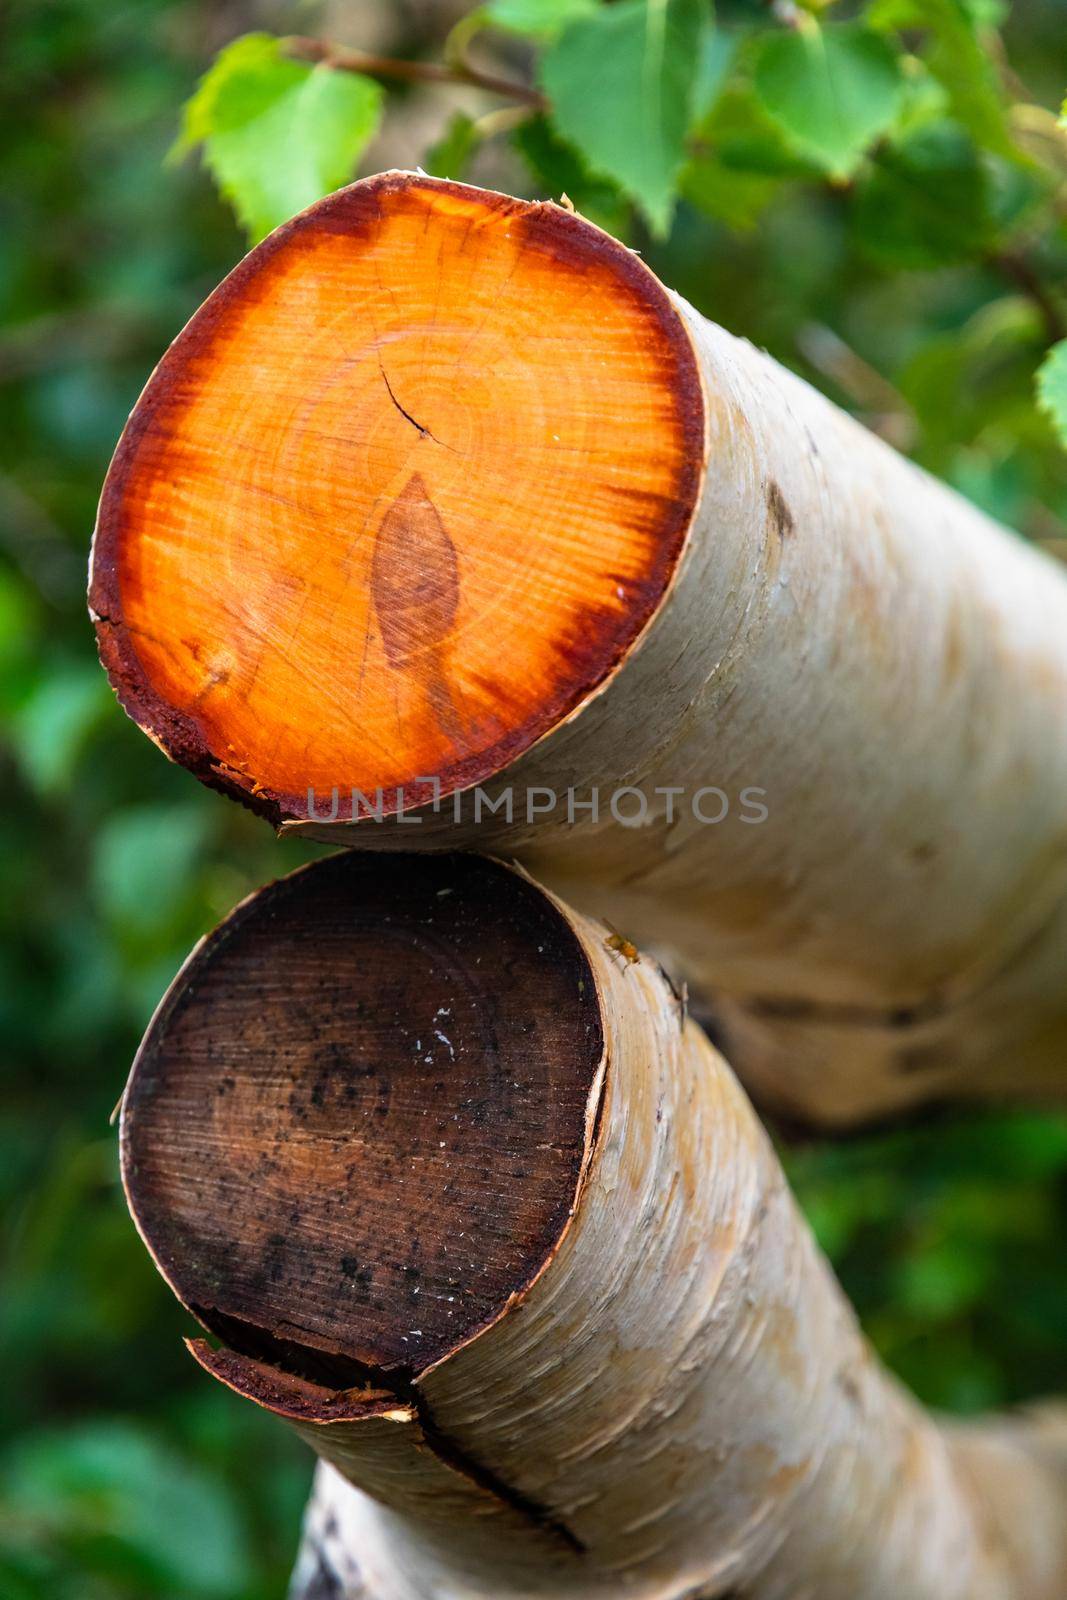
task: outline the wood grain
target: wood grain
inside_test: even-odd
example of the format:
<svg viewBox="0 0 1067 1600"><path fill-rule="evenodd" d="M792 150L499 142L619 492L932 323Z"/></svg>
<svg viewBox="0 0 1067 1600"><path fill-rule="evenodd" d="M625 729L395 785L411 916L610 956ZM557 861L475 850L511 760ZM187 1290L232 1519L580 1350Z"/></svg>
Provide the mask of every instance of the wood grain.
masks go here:
<svg viewBox="0 0 1067 1600"><path fill-rule="evenodd" d="M604 681L642 632L671 581L699 492L704 460L704 409L693 345L665 290L631 251L562 209L409 174L385 174L328 197L259 246L212 295L159 364L123 435L104 489L95 539L90 597L102 658L125 709L179 762L276 820L308 817L308 787L324 798L339 789L339 817L352 816L351 790L384 791L386 813L426 797L432 777L446 794L491 773L546 732Z"/></svg>
<svg viewBox="0 0 1067 1600"><path fill-rule="evenodd" d="M181 1300L234 1351L310 1383L373 1397L375 1383L403 1384L489 1323L543 1268L571 1214L586 1148L588 1103L604 1049L593 983L580 943L544 897L521 877L490 861L451 856L381 860L352 855L327 858L257 894L218 929L184 969L149 1030L131 1076L121 1119L123 1172L130 1203L143 1236Z"/></svg>

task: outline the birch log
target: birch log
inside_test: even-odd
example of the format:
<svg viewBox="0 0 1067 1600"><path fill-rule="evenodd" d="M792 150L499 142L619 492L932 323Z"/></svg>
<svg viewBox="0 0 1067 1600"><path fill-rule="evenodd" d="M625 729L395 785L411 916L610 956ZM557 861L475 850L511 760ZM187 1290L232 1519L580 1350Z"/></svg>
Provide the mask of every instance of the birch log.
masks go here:
<svg viewBox="0 0 1067 1600"><path fill-rule="evenodd" d="M614 918L631 935L676 950L689 980L712 992L744 1081L796 1111L842 1122L937 1094L1062 1091L1067 1020L1067 574L898 455L798 379L671 296L633 253L566 210L397 172L362 182L319 203L259 246L216 291L160 363L123 436L102 497L90 591L103 659L125 708L174 759L284 827L364 846L480 847L518 856L575 901Z"/></svg>
<svg viewBox="0 0 1067 1600"><path fill-rule="evenodd" d="M477 857L377 857L353 853L329 857L253 897L194 953L151 1025L123 1099L122 1152L126 1190L140 1231L177 1295L224 1344L192 1343L197 1360L223 1382L289 1421L323 1459L295 1591L309 1600L517 1600L540 1595L646 1600L1061 1600L1067 1580L1067 1424L1062 1417L955 1425L934 1421L876 1363L794 1204L773 1151L730 1070L691 1021L657 967L511 869Z"/></svg>

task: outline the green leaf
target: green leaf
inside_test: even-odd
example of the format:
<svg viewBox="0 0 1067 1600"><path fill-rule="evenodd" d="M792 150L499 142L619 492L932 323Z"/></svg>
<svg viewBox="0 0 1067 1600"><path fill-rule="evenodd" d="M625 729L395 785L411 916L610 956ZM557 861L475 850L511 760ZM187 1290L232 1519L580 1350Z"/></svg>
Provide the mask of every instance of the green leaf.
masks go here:
<svg viewBox="0 0 1067 1600"><path fill-rule="evenodd" d="M818 176L820 169L818 164L800 155L778 122L770 116L750 85L742 80L728 86L696 129L696 143L704 147L727 167L739 173L778 178Z"/></svg>
<svg viewBox="0 0 1067 1600"><path fill-rule="evenodd" d="M483 11L485 19L500 29L536 38L551 37L578 19L586 17L598 9L599 0L489 0Z"/></svg>
<svg viewBox="0 0 1067 1600"><path fill-rule="evenodd" d="M940 19L938 44L929 58L930 68L947 89L954 114L984 148L1011 160L1022 159L1009 131L1005 103L997 80L996 69L960 10L957 0L935 0L934 12Z"/></svg>
<svg viewBox="0 0 1067 1600"><path fill-rule="evenodd" d="M452 116L443 136L428 151L423 161L423 167L432 176L457 180L462 178L468 162L479 141L476 125L473 119L460 110Z"/></svg>
<svg viewBox="0 0 1067 1600"><path fill-rule="evenodd" d="M64 666L42 680L13 719L12 734L17 756L30 782L43 794L56 794L66 786L87 743L113 707L114 701L105 679L94 663Z"/></svg>
<svg viewBox="0 0 1067 1600"><path fill-rule="evenodd" d="M930 268L980 257L988 247L993 230L989 176L970 138L954 124L945 123L928 126L882 151L856 192L853 220L860 246L866 254L891 267Z"/></svg>
<svg viewBox="0 0 1067 1600"><path fill-rule="evenodd" d="M1049 417L1062 444L1067 448L1067 340L1062 340L1050 350L1038 371L1036 382L1038 407Z"/></svg>
<svg viewBox="0 0 1067 1600"><path fill-rule="evenodd" d="M694 113L699 119L710 112L724 90L735 63L738 51L738 36L729 34L719 28L712 27L705 31L699 54L693 93Z"/></svg>
<svg viewBox="0 0 1067 1600"><path fill-rule="evenodd" d="M592 170L616 181L641 207L655 232L663 236L669 228L692 102L704 9L702 0L621 0L568 27L542 60L541 79L552 105L552 120L562 136L576 146Z"/></svg>
<svg viewBox="0 0 1067 1600"><path fill-rule="evenodd" d="M546 197L558 202L565 194L581 214L617 236L625 233L630 213L628 202L611 181L593 177L574 148L558 136L546 119L539 116L523 122L512 134L512 142L532 174L537 185Z"/></svg>
<svg viewBox="0 0 1067 1600"><path fill-rule="evenodd" d="M988 22L989 8L962 0L874 0L866 15L869 25L883 30L920 29L928 34L929 44L925 58L932 73L946 89L953 114L982 147L1013 161L1022 159L1011 136L1007 120L1005 104L994 63L982 45L979 30Z"/></svg>
<svg viewBox="0 0 1067 1600"><path fill-rule="evenodd" d="M796 154L780 126L771 118L746 81L731 82L718 97L696 131L697 152L684 169L679 183L684 198L698 209L740 231L750 229L789 178L817 176L819 169Z"/></svg>
<svg viewBox="0 0 1067 1600"><path fill-rule="evenodd" d="M767 35L761 42L755 64L755 87L767 112L781 125L797 148L837 179L845 179L854 171L866 149L891 126L904 94L904 80L898 56L886 41L855 23L821 27L810 22L797 30Z"/></svg>
<svg viewBox="0 0 1067 1600"><path fill-rule="evenodd" d="M899 140L934 122L942 122L950 117L950 102L946 88L930 71L926 64L916 56L903 58L902 66L905 76L904 90L890 137Z"/></svg>
<svg viewBox="0 0 1067 1600"><path fill-rule="evenodd" d="M202 143L206 165L254 241L351 177L356 161L378 128L382 97L380 86L364 76L289 59L284 52L284 41L265 34L251 34L234 41L222 51L187 105L177 153Z"/></svg>

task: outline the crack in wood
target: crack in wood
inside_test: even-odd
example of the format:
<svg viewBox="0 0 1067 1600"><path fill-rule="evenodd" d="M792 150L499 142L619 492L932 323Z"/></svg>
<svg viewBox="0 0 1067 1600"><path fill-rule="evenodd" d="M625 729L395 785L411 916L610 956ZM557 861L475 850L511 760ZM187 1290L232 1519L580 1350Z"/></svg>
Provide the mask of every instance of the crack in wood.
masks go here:
<svg viewBox="0 0 1067 1600"><path fill-rule="evenodd" d="M413 1412L427 1448L445 1465L546 1533L554 1537L575 1554L585 1554L585 1546L572 1530L546 1506L512 1485L462 1447L439 1426L411 1368L381 1369L280 1336L247 1320L220 1313L214 1308L196 1305L188 1309L239 1355L274 1367L279 1374L296 1377L333 1392L350 1394L357 1390L367 1393L388 1393L401 1406Z"/></svg>
<svg viewBox="0 0 1067 1600"><path fill-rule="evenodd" d="M382 378L391 401L397 410L417 431L422 437L427 437L445 449L454 450L455 448L436 437L430 429L417 421L400 403L392 386L383 364L380 353L378 351L378 363Z"/></svg>

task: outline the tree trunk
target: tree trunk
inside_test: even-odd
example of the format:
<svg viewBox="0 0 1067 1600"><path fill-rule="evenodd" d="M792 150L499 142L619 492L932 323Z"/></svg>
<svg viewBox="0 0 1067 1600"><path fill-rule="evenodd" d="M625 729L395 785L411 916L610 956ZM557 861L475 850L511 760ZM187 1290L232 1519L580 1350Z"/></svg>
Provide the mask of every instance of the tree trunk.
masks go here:
<svg viewBox="0 0 1067 1600"><path fill-rule="evenodd" d="M176 759L285 827L360 845L478 846L520 856L571 898L678 952L689 978L712 994L744 1080L794 1111L844 1122L934 1095L1062 1090L1067 1008L1062 955L1067 928L1067 582L1063 571L902 458L806 385L669 294L631 252L567 211L409 174L385 174L323 200L254 251L211 298L164 358L125 431L103 495L90 588L103 657L125 708Z"/></svg>
<svg viewBox="0 0 1067 1600"><path fill-rule="evenodd" d="M1067 1426L1059 1419L956 1425L934 1421L879 1367L794 1204L773 1151L736 1081L656 967L603 927L572 912L517 871L481 858L340 855L318 862L247 901L189 960L150 1027L123 1099L123 1175L138 1227L177 1295L225 1344L190 1346L208 1372L289 1421L335 1471L320 1472L296 1593L387 1600L740 1596L755 1600L1061 1600L1067 1578Z"/></svg>

